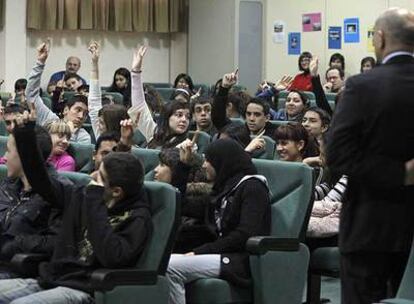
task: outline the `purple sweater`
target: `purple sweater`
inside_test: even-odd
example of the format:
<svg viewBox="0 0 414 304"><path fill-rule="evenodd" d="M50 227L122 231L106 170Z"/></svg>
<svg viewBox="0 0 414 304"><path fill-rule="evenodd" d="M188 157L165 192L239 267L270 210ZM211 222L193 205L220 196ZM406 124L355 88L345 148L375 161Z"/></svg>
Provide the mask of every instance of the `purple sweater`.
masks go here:
<svg viewBox="0 0 414 304"><path fill-rule="evenodd" d="M48 162L54 166L57 171L75 171L75 161L73 157L71 156L66 152L62 153L64 154L58 155L53 155L49 157Z"/></svg>

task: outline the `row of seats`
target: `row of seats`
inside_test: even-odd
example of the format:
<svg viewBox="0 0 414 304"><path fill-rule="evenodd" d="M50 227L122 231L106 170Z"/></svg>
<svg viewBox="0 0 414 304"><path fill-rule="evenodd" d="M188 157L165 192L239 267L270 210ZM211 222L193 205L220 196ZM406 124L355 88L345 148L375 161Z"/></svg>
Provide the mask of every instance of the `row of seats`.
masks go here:
<svg viewBox="0 0 414 304"><path fill-rule="evenodd" d="M253 283L251 288L240 288L220 279L201 279L189 285L187 291L187 303L301 303L309 258L308 248L300 242L304 239L312 205L313 180L312 170L303 164L263 160L253 160L259 173L267 177L271 192L271 212L272 220L270 237L255 236L247 241L247 249L250 254L251 271ZM145 182L145 188L149 194L153 218L154 232L146 249L134 269L122 270L100 269L92 274L91 281L96 289L94 296L96 303L167 303L168 289L165 273L178 221L179 200L175 191L170 185L154 182ZM75 182L84 184L87 175L79 173L61 173ZM30 259L30 255L13 258L15 262ZM4 177L5 166L0 166L0 176Z"/></svg>

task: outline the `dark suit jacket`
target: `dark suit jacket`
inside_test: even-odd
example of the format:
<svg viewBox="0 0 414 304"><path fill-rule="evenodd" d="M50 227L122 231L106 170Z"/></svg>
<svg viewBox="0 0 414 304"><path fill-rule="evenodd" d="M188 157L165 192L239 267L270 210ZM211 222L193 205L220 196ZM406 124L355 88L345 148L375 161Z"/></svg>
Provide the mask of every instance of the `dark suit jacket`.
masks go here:
<svg viewBox="0 0 414 304"><path fill-rule="evenodd" d="M342 253L361 251L391 252L408 251L412 241L414 226L414 187L404 187L405 169L405 162L414 157L414 57L401 55L365 74L361 74L348 79L343 97L338 104L331 126L327 147L327 164L334 173L349 175L347 197L342 208L339 244Z"/></svg>

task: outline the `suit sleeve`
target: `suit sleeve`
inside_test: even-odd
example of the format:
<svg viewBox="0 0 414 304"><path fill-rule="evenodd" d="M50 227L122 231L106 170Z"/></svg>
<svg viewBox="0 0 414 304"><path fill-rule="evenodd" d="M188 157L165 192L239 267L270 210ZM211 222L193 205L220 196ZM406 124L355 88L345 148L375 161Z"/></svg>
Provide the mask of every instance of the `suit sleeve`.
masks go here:
<svg viewBox="0 0 414 304"><path fill-rule="evenodd" d="M316 77L312 77L312 90L315 95L316 103L318 107L324 110L332 116L333 112L326 97L326 96L321 84L320 78L321 77L317 76Z"/></svg>
<svg viewBox="0 0 414 304"><path fill-rule="evenodd" d="M363 120L367 119L367 114L363 109L368 107L363 104L364 100L360 96L361 92L364 92L364 88L358 86L354 78L350 78L347 82L344 94L335 112L329 133L329 137L327 147L327 163L329 168L334 172L342 175L346 175L353 180L376 187L389 188L396 188L404 185L405 173L405 166L404 162L396 160L384 155L376 154L376 151L367 151L365 140L363 133L366 127Z"/></svg>

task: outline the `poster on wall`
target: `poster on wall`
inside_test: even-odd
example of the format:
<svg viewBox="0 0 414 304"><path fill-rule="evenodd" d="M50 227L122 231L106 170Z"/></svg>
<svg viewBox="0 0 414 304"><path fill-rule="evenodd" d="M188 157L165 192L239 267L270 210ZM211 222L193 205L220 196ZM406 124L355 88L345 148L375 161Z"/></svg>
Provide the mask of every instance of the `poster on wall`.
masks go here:
<svg viewBox="0 0 414 304"><path fill-rule="evenodd" d="M345 19L344 20L344 42L347 43L359 43L360 39L359 18L347 18Z"/></svg>
<svg viewBox="0 0 414 304"><path fill-rule="evenodd" d="M290 32L288 36L288 55L299 55L301 52L301 33L297 32Z"/></svg>
<svg viewBox="0 0 414 304"><path fill-rule="evenodd" d="M328 30L328 48L331 49L341 49L342 31L341 27L339 26L330 26Z"/></svg>
<svg viewBox="0 0 414 304"><path fill-rule="evenodd" d="M374 52L373 40L374 32L374 28L373 26L369 28L368 27L367 36L367 48L368 52Z"/></svg>
<svg viewBox="0 0 414 304"><path fill-rule="evenodd" d="M321 13L308 13L302 15L302 31L304 32L321 31L321 26L322 28L321 21Z"/></svg>
<svg viewBox="0 0 414 304"><path fill-rule="evenodd" d="M281 20L276 20L278 21L274 21L273 26L273 30L272 37L273 43L280 44L284 42L285 40L285 32L286 26L285 22Z"/></svg>

